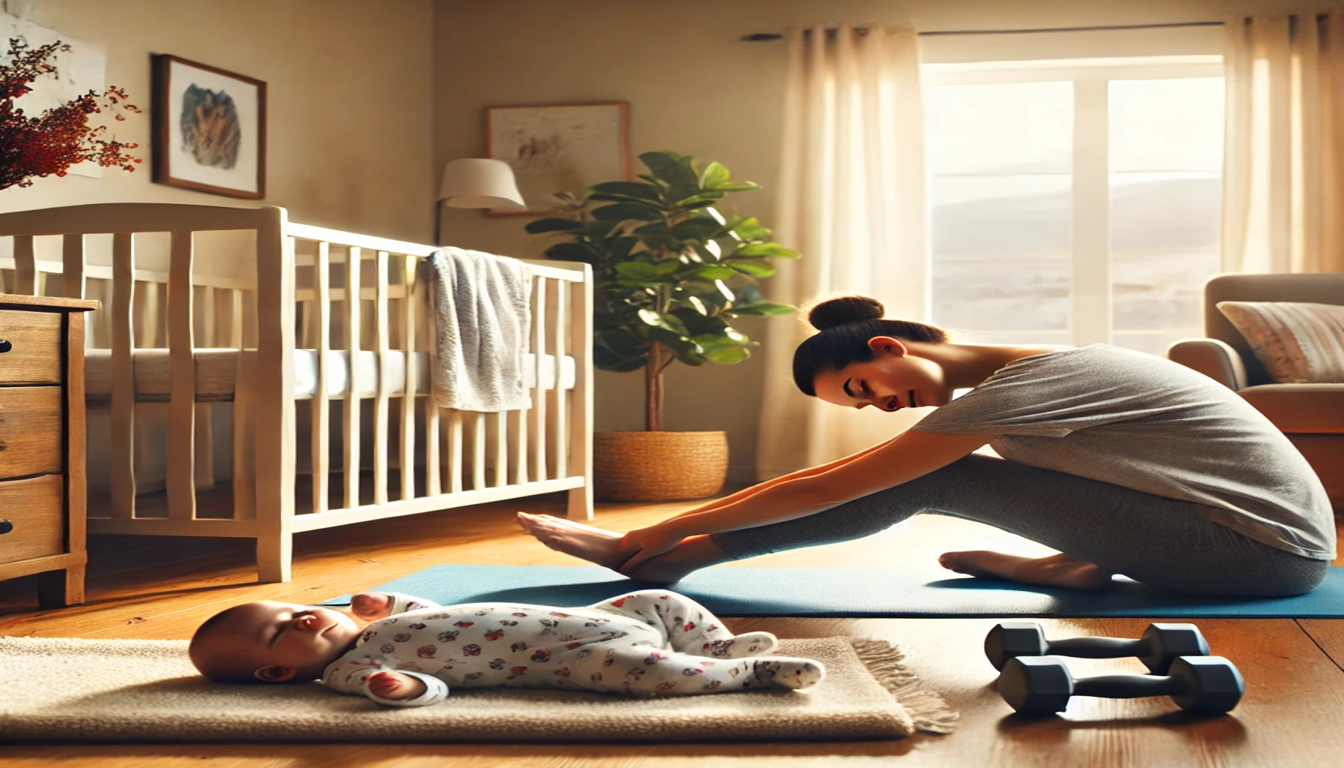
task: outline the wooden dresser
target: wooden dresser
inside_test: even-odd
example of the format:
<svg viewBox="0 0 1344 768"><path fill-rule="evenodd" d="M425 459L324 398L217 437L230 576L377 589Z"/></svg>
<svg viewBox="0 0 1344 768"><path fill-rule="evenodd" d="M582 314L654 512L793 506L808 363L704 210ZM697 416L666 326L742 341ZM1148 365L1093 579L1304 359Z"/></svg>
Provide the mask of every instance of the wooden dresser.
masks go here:
<svg viewBox="0 0 1344 768"><path fill-rule="evenodd" d="M44 608L82 603L84 599L86 487L84 373L84 312L98 308L98 302L92 301L0 294L0 591L15 588L7 579L38 573L39 601Z"/></svg>

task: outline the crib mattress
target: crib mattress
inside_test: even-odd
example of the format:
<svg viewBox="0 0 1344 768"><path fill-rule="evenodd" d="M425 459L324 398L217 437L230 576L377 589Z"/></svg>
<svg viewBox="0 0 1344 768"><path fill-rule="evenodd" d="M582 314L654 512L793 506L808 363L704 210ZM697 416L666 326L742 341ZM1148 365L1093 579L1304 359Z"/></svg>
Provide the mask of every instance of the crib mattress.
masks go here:
<svg viewBox="0 0 1344 768"><path fill-rule="evenodd" d="M255 360L256 351L195 349L197 402L224 402L233 400L240 354ZM136 400L140 402L168 402L170 393L170 357L167 349L146 349L133 352ZM107 402L111 396L112 370L111 349L87 350L85 361L86 396L88 400ZM294 397L298 399L311 399L318 390L318 354L317 350L295 349L292 355L295 377ZM351 390L350 353L335 350L326 352L326 392L331 399L343 399ZM556 355L542 355L540 371L543 389L556 389L557 369L560 388L568 390L575 386L575 360L569 356L560 356L558 367ZM360 351L356 359L355 391L362 397L376 396L379 376L378 355L372 351ZM406 354L400 350L385 353L387 391L398 397L405 387L407 375ZM429 353L415 352L416 391L423 394L429 392ZM534 354L527 353L523 366L525 388L534 388L538 371Z"/></svg>

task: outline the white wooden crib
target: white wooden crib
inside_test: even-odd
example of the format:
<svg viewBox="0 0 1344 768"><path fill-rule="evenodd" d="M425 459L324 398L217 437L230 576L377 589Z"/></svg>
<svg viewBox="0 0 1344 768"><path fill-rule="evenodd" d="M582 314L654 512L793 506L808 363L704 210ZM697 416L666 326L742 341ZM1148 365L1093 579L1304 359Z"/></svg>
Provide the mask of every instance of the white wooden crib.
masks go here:
<svg viewBox="0 0 1344 768"><path fill-rule="evenodd" d="M592 373L590 355L593 280L586 264L529 261L533 283L529 350L525 365L532 406L526 410L486 414L440 409L428 392L434 345L427 284L416 284L416 264L435 247L291 223L282 207L238 208L167 204L98 204L0 214L0 292L102 299L104 307L91 315L86 358L91 470L107 469L104 489L91 482L88 531L102 533L254 538L260 581L289 581L294 533L565 490L570 517L591 519Z"/></svg>

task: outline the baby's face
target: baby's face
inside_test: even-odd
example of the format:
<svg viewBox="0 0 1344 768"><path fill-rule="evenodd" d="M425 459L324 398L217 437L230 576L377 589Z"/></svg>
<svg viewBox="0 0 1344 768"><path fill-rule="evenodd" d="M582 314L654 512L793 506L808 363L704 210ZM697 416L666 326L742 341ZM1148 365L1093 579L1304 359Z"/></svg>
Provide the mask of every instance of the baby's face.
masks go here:
<svg viewBox="0 0 1344 768"><path fill-rule="evenodd" d="M201 652L233 660L251 667L256 678L269 683L320 678L324 668L352 647L360 631L352 618L343 613L320 606L306 606L270 601L259 601L242 606L208 636Z"/></svg>

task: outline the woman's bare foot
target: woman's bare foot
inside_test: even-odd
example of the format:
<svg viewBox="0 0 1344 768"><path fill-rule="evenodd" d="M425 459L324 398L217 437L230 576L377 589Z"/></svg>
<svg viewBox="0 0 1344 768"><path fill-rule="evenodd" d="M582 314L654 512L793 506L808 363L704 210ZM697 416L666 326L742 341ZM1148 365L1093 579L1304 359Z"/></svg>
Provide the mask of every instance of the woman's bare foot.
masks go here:
<svg viewBox="0 0 1344 768"><path fill-rule="evenodd" d="M620 551L622 534L547 515L533 515L518 511L516 520L526 532L551 549L615 570L628 559L632 553Z"/></svg>
<svg viewBox="0 0 1344 768"><path fill-rule="evenodd" d="M1065 554L1061 554L1040 558L1031 558L990 551L945 552L939 559L940 565L953 571L979 577L992 576L1016 582L1037 585L1090 590L1100 589L1110 585L1112 575L1095 564L1082 561Z"/></svg>

